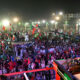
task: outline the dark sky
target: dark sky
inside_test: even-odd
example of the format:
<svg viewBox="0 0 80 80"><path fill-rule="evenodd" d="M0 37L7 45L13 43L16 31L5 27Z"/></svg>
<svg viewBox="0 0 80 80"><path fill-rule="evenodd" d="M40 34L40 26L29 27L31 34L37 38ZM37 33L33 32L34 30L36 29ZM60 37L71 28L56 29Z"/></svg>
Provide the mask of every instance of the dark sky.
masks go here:
<svg viewBox="0 0 80 80"><path fill-rule="evenodd" d="M23 17L25 19L39 19L50 18L52 13L55 12L62 11L66 12L70 13L68 12L73 12L77 13L80 12L80 1L79 3L80 0L0 0L0 16L5 16L3 17L8 16L12 16L19 15L19 17Z"/></svg>

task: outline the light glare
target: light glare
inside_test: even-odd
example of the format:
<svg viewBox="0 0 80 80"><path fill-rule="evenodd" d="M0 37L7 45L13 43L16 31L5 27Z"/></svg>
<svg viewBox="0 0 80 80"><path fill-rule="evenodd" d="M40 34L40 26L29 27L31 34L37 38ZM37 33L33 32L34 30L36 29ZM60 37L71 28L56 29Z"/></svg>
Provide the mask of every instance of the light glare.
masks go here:
<svg viewBox="0 0 80 80"><path fill-rule="evenodd" d="M58 16L57 15L56 20L60 20L60 17Z"/></svg>
<svg viewBox="0 0 80 80"><path fill-rule="evenodd" d="M18 18L14 18L13 20L14 22L18 22Z"/></svg>
<svg viewBox="0 0 80 80"><path fill-rule="evenodd" d="M63 12L59 12L59 15L63 15Z"/></svg>
<svg viewBox="0 0 80 80"><path fill-rule="evenodd" d="M40 21L38 21L38 24L40 24Z"/></svg>
<svg viewBox="0 0 80 80"><path fill-rule="evenodd" d="M56 22L53 20L50 21L52 25L53 24Z"/></svg>
<svg viewBox="0 0 80 80"><path fill-rule="evenodd" d="M27 23L26 21L25 26L29 25L28 21Z"/></svg>
<svg viewBox="0 0 80 80"><path fill-rule="evenodd" d="M45 23L47 21L44 20L41 22Z"/></svg>
<svg viewBox="0 0 80 80"><path fill-rule="evenodd" d="M4 26L9 26L10 23L9 20L3 20L2 23Z"/></svg>

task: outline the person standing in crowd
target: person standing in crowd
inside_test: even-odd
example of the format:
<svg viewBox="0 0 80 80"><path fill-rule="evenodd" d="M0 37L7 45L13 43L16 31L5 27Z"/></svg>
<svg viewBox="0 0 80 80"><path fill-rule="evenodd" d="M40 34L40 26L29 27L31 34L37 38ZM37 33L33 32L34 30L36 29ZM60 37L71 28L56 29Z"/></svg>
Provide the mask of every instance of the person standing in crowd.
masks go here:
<svg viewBox="0 0 80 80"><path fill-rule="evenodd" d="M27 32L25 35L25 41L28 42L29 40L29 36Z"/></svg>

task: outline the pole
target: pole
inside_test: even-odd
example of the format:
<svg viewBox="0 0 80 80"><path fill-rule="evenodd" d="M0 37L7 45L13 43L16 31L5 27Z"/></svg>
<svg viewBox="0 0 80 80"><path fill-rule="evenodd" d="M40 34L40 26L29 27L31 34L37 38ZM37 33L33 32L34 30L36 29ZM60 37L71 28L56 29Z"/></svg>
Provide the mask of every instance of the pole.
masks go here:
<svg viewBox="0 0 80 80"><path fill-rule="evenodd" d="M24 76L26 80L29 80L25 72L24 75Z"/></svg>

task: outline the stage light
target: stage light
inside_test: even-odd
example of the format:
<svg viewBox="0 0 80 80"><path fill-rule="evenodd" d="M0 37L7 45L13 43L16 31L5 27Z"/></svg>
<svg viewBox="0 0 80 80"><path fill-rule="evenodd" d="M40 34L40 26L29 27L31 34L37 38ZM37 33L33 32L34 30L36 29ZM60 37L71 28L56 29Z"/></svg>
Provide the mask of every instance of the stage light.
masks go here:
<svg viewBox="0 0 80 80"><path fill-rule="evenodd" d="M59 16L60 14L62 17L63 13L64 12L59 12Z"/></svg>
<svg viewBox="0 0 80 80"><path fill-rule="evenodd" d="M58 16L57 15L55 19L57 20L60 20L60 17Z"/></svg>
<svg viewBox="0 0 80 80"><path fill-rule="evenodd" d="M50 21L52 25L53 24L56 22L53 20Z"/></svg>
<svg viewBox="0 0 80 80"><path fill-rule="evenodd" d="M18 18L14 18L13 20L14 22L18 22L20 20Z"/></svg>
<svg viewBox="0 0 80 80"><path fill-rule="evenodd" d="M9 20L6 19L2 21L2 24L5 26L9 26L10 23Z"/></svg>
<svg viewBox="0 0 80 80"><path fill-rule="evenodd" d="M45 23L47 21L43 20L42 23Z"/></svg>

